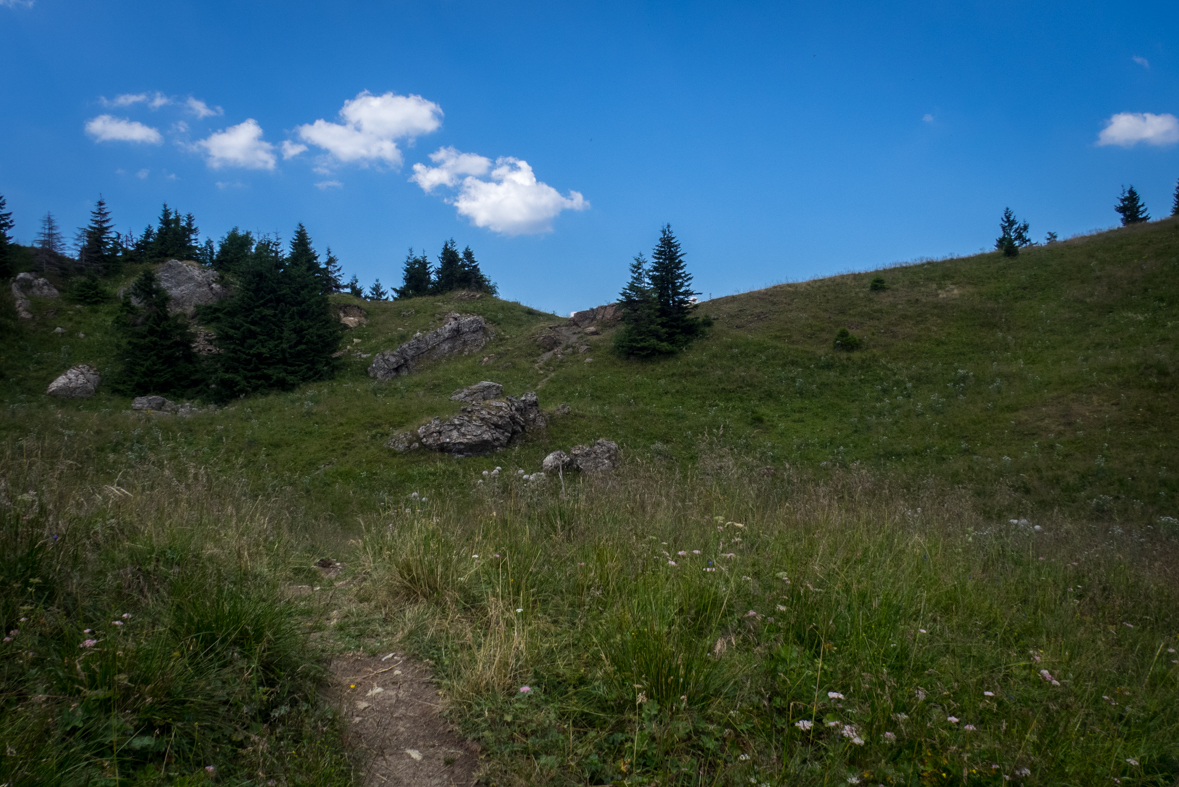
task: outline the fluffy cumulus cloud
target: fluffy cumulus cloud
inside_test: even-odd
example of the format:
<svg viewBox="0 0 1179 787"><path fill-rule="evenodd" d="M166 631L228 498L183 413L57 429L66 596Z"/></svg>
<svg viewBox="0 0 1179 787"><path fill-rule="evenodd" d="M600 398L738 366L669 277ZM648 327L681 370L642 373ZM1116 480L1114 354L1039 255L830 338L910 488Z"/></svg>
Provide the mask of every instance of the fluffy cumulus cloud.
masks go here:
<svg viewBox="0 0 1179 787"><path fill-rule="evenodd" d="M475 154L465 154L452 148L442 148L429 156L436 166L415 165L412 180L428 193L441 186L456 188L456 193L447 202L455 206L459 214L468 218L472 224L506 235L537 234L551 231L554 218L564 210L585 210L590 204L579 192L571 191L565 197L549 185L538 181L530 165L525 161L510 157L497 158L493 169L489 159Z"/></svg>
<svg viewBox="0 0 1179 787"><path fill-rule="evenodd" d="M283 159L289 159L299 155L308 149L306 145L292 142L289 140L284 140L281 147Z"/></svg>
<svg viewBox="0 0 1179 787"><path fill-rule="evenodd" d="M103 114L92 119L85 124L85 131L99 142L119 141L126 142L154 144L160 144L163 140L162 136L158 130L139 122L123 118L117 118L108 114Z"/></svg>
<svg viewBox="0 0 1179 787"><path fill-rule="evenodd" d="M1099 135L1097 146L1115 145L1125 147L1131 147L1141 142L1152 145L1159 146L1174 144L1179 141L1179 118L1171 114L1134 113L1126 112L1113 115Z"/></svg>
<svg viewBox="0 0 1179 787"><path fill-rule="evenodd" d="M222 107L210 107L203 101L190 96L184 101L187 109L201 119L208 117L219 116L224 114Z"/></svg>
<svg viewBox="0 0 1179 787"><path fill-rule="evenodd" d="M400 166L403 159L397 140L410 140L440 128L443 113L440 106L417 95L402 96L390 92L378 96L365 91L355 98L346 102L339 113L341 122L337 123L321 119L296 128L295 132L302 142L319 147L340 162L361 164L380 163L395 167Z"/></svg>
<svg viewBox="0 0 1179 787"><path fill-rule="evenodd" d="M273 145L263 140L263 130L254 119L248 119L242 123L212 134L207 138L196 143L196 147L205 152L209 166L215 169L226 167L239 167L251 169L274 169L276 162Z"/></svg>

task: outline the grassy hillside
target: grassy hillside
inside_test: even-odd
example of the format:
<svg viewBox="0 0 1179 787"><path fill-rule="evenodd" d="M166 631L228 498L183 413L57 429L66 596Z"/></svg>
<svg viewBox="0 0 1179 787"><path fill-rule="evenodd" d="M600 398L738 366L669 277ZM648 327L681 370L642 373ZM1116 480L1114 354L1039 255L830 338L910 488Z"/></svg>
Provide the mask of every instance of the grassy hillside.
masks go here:
<svg viewBox="0 0 1179 787"><path fill-rule="evenodd" d="M1173 784L1179 777L1179 598L1173 328L1179 285L1179 222L1173 219L1025 250L1015 259L989 254L785 285L703 303L712 331L681 356L638 364L611 355L609 332L544 361L538 339L567 321L494 298L367 303L369 323L350 332L340 377L290 393L251 397L190 419L128 412L129 400L103 392L87 402L55 402L42 395L50 379L76 362L109 368L113 309L34 301L34 323L4 322L0 471L9 560L0 612L19 633L3 674L5 734L24 753L51 739L56 748L23 773L8 755L0 770L45 783L119 782L108 749L137 767L141 785L207 778L200 758L217 756L218 779L347 784L337 750L339 726L310 700L322 656L336 649L405 648L432 663L455 723L482 744L486 784L1094 784ZM570 406L545 429L496 456L464 459L386 449L390 434L458 410L449 393L484 378L503 383L509 395L537 389L543 407ZM368 356L437 325L450 309L484 315L497 335L478 355L442 360L386 384L367 378ZM250 676L249 691L216 695L230 713L206 735L181 736L186 760L153 749L187 708L157 685L184 685L181 677L227 686ZM79 681L54 665L79 650L82 626L105 632L126 609L140 622L137 668L120 671L111 652ZM524 481L548 452L604 437L624 447L624 465L611 476ZM330 619L283 596L283 586L316 577L310 562L327 554L344 561ZM180 647L212 632L249 629L275 637L215 637L202 650ZM836 352L832 339L843 326L863 340L857 352ZM82 708L76 733L56 722L72 703ZM250 607L271 617L242 623ZM281 724L258 717L284 707ZM170 715L150 707L167 695Z"/></svg>

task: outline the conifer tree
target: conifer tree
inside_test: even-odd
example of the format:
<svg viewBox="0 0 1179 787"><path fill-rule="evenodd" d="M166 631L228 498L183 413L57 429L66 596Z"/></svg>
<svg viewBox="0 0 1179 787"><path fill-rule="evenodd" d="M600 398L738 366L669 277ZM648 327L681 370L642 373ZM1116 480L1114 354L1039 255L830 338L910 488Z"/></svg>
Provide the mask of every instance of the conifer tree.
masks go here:
<svg viewBox="0 0 1179 787"><path fill-rule="evenodd" d="M1179 216L1179 181L1177 181L1173 201L1172 216ZM0 210L3 206L2 198L0 198Z"/></svg>
<svg viewBox="0 0 1179 787"><path fill-rule="evenodd" d="M349 292L353 297L359 298L363 298L364 293L363 288L359 281L358 277L354 274L346 285Z"/></svg>
<svg viewBox="0 0 1179 787"><path fill-rule="evenodd" d="M483 292L493 295L497 294L498 288L482 272L469 244L462 253L462 258L460 264L460 287L478 292Z"/></svg>
<svg viewBox="0 0 1179 787"><path fill-rule="evenodd" d="M408 251L403 267L403 282L401 288L395 288L393 292L396 298L404 299L428 295L432 289L432 273L428 258L424 250L420 256L416 256L412 247Z"/></svg>
<svg viewBox="0 0 1179 787"><path fill-rule="evenodd" d="M258 241L245 264L238 269L237 293L227 303L215 326L218 348L222 350L218 357L217 397L223 400L256 391L270 389L290 390L299 382L288 371L282 354L285 325L286 305L283 301L282 270L282 255L277 241L265 238Z"/></svg>
<svg viewBox="0 0 1179 787"><path fill-rule="evenodd" d="M341 324L333 317L328 296L332 291L332 284L326 268L320 263L305 227L299 223L290 245L290 249L281 277L281 297L285 306L285 324L282 339L282 353L289 374L301 383L331 378L338 364L333 355L339 347L342 331Z"/></svg>
<svg viewBox="0 0 1179 787"><path fill-rule="evenodd" d="M630 268L630 279L619 295L619 306L622 312L623 326L615 335L614 348L617 353L625 357L645 358L674 352L674 348L664 340L664 334L658 321L656 299L649 281L648 262L641 253L634 258Z"/></svg>
<svg viewBox="0 0 1179 787"><path fill-rule="evenodd" d="M52 272L61 273L66 272L70 266L70 261L64 254L64 244L59 227L51 212L47 212L41 223L41 229L36 238L36 257L38 265L42 272Z"/></svg>
<svg viewBox="0 0 1179 787"><path fill-rule="evenodd" d="M1150 221L1150 217L1145 206L1132 184L1128 189L1122 189L1115 211L1120 214L1122 226L1128 226L1132 224L1141 223Z"/></svg>
<svg viewBox="0 0 1179 787"><path fill-rule="evenodd" d="M434 293L439 294L452 291L461 287L462 260L454 240L451 239L445 242L439 257L439 263L436 273L433 289Z"/></svg>
<svg viewBox="0 0 1179 787"><path fill-rule="evenodd" d="M330 286L330 292L333 294L342 292L344 288L342 277L342 267L339 261L335 256L329 245L326 249L324 267Z"/></svg>
<svg viewBox="0 0 1179 787"><path fill-rule="evenodd" d="M386 299L389 294L381 284L379 278L377 278L369 290L367 296L370 300L382 301Z"/></svg>
<svg viewBox="0 0 1179 787"><path fill-rule="evenodd" d="M116 323L121 342L119 353L120 364L112 382L112 389L124 395L167 394L182 393L191 389L196 381L197 367L190 334L180 315L170 315L168 311L169 296L157 280L153 271L147 270L138 278L124 297Z"/></svg>
<svg viewBox="0 0 1179 787"><path fill-rule="evenodd" d="M1019 222L1009 207L1004 210L1000 225L1001 235L996 241L995 248L1002 251L1005 256L1017 256L1020 248L1030 245L1032 242L1029 235L1029 226L1027 222Z"/></svg>
<svg viewBox="0 0 1179 787"><path fill-rule="evenodd" d="M5 212L6 202L4 195L0 195L0 279L5 279L12 276L15 265L9 247L13 245L13 241L9 233L14 225L11 216L11 212Z"/></svg>
<svg viewBox="0 0 1179 787"><path fill-rule="evenodd" d="M113 229L113 223L104 199L100 196L92 212L90 224L84 229L82 246L79 251L79 266L84 272L99 275L116 275L121 269L121 251L118 235Z"/></svg>
<svg viewBox="0 0 1179 787"><path fill-rule="evenodd" d="M217 252L213 259L212 267L220 273L236 273L249 261L254 248L255 240L250 232L243 232L236 226L227 232L220 241Z"/></svg>
<svg viewBox="0 0 1179 787"><path fill-rule="evenodd" d="M681 248L668 223L662 230L660 239L653 251L648 281L656 303L656 315L665 342L676 348L682 348L698 335L701 329L700 322L692 314L694 307L693 296L698 294L691 290L692 277L687 271Z"/></svg>

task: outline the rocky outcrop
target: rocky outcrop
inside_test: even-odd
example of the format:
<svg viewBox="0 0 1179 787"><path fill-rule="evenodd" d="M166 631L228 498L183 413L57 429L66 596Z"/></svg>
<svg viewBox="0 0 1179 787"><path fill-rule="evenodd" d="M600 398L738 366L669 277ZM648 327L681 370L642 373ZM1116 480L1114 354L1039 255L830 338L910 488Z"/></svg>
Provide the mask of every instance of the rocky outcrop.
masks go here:
<svg viewBox="0 0 1179 787"><path fill-rule="evenodd" d="M354 304L338 304L333 307L333 311L339 321L350 329L358 327L367 323L367 312L361 306Z"/></svg>
<svg viewBox="0 0 1179 787"><path fill-rule="evenodd" d="M12 280L11 290L17 313L19 319L32 320L33 316L31 310L30 298L59 298L59 293L47 279L36 276L29 272L22 272Z"/></svg>
<svg viewBox="0 0 1179 787"><path fill-rule="evenodd" d="M500 397L503 392L503 386L498 383L487 381L482 381L466 388L456 390L449 399L453 401L459 401L474 404Z"/></svg>
<svg viewBox="0 0 1179 787"><path fill-rule="evenodd" d="M46 392L49 395L61 398L88 398L94 396L97 387L101 379L99 373L88 365L82 364L73 367L57 378L50 384Z"/></svg>
<svg viewBox="0 0 1179 787"><path fill-rule="evenodd" d="M190 402L179 404L158 395L149 395L134 398L131 407L134 411L152 412L163 414L177 414L183 416L188 416L201 412L200 408ZM212 412L217 408L211 404L207 411Z"/></svg>
<svg viewBox="0 0 1179 787"><path fill-rule="evenodd" d="M485 454L504 449L516 436L546 426L535 392L529 392L519 398L509 397L491 400L463 407L459 415L447 420L436 418L417 429L421 444L428 449L461 456Z"/></svg>
<svg viewBox="0 0 1179 787"><path fill-rule="evenodd" d="M159 284L169 295L169 312L173 314L182 313L189 317L193 316L197 306L218 302L230 294L220 282L218 273L193 261L183 261L172 259L160 265L155 272ZM117 293L121 299L131 288L124 288ZM133 303L140 305L133 297Z"/></svg>
<svg viewBox="0 0 1179 787"><path fill-rule="evenodd" d="M468 354L482 347L492 335L492 330L482 317L475 315L463 315L452 312L446 316L443 326L427 334L418 334L395 350L381 352L375 358L368 371L370 376L378 380L386 381L398 376L412 373L417 362L434 359L457 353Z"/></svg>
<svg viewBox="0 0 1179 787"><path fill-rule="evenodd" d="M622 316L620 308L617 303L612 303L573 313L570 317L570 322L577 327L584 329L591 326L608 327L620 322Z"/></svg>
<svg viewBox="0 0 1179 787"><path fill-rule="evenodd" d="M617 464L619 452L617 444L609 440L599 439L595 444L588 446L576 446L571 449L569 454L559 450L551 453L543 459L542 468L545 473L552 473L573 470L590 473L606 471L611 469Z"/></svg>
<svg viewBox="0 0 1179 787"><path fill-rule="evenodd" d="M403 453L421 448L421 444L418 440L416 433L410 432L399 432L394 434L386 444L387 447L399 453Z"/></svg>

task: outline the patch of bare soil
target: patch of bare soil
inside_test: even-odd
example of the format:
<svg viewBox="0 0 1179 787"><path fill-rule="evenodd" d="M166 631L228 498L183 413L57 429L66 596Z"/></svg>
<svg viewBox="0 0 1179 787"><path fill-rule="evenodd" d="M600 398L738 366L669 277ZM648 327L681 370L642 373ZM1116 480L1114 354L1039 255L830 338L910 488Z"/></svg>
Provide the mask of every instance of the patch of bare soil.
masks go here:
<svg viewBox="0 0 1179 787"><path fill-rule="evenodd" d="M478 745L459 736L442 718L440 693L433 684L427 669L396 652L383 657L349 654L337 657L331 664L332 684L325 698L339 709L347 727L347 743L361 767L364 787L393 787L401 785L420 787L469 787L475 784L478 767Z"/></svg>

